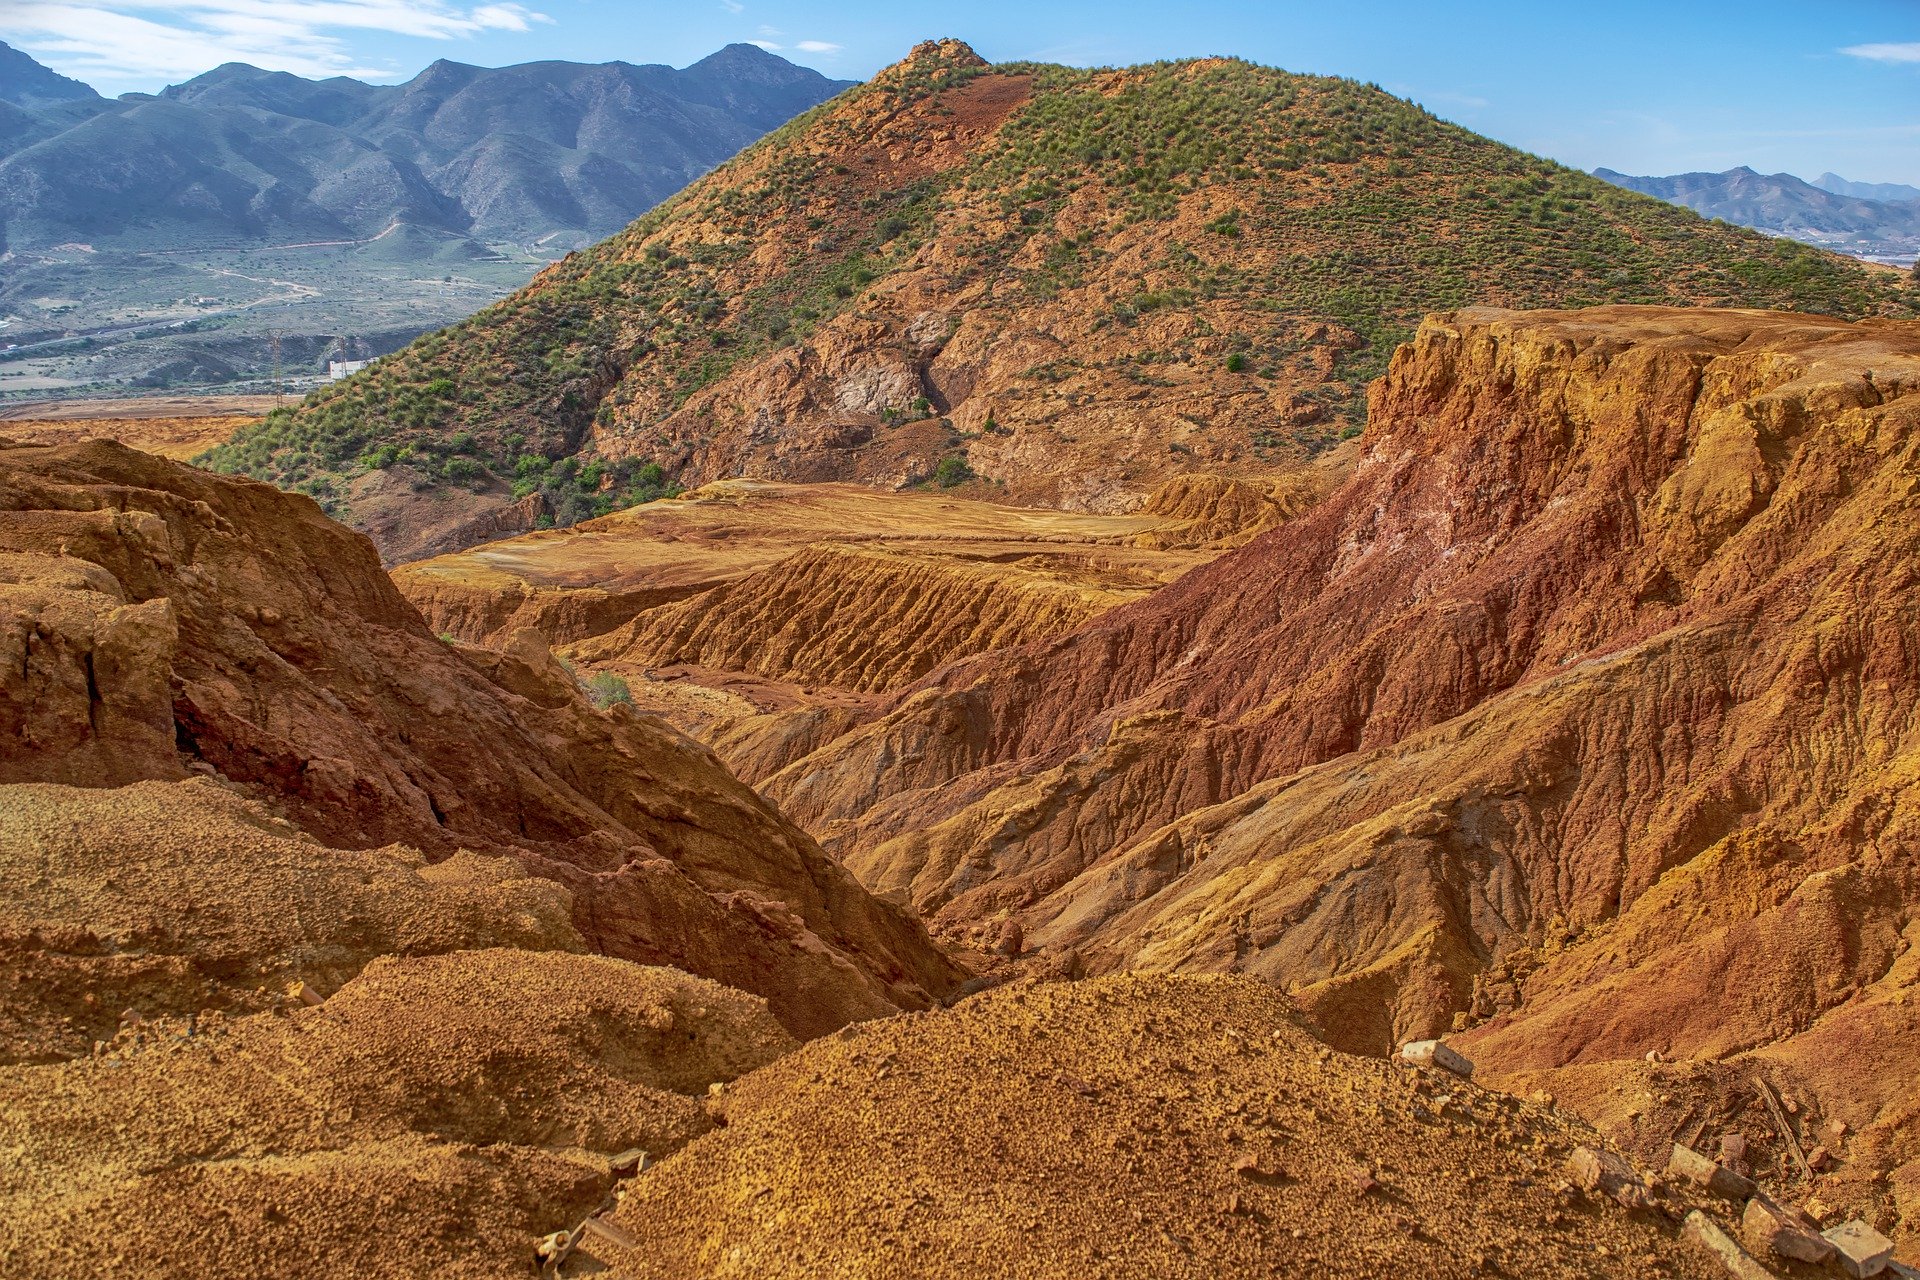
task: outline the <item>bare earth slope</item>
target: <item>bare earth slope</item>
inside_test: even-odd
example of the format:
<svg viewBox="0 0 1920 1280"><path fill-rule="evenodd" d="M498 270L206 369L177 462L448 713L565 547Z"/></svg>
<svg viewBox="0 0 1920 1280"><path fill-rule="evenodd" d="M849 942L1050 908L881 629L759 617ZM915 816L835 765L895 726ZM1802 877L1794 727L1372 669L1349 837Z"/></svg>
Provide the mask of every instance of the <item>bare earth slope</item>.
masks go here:
<svg viewBox="0 0 1920 1280"><path fill-rule="evenodd" d="M185 460L227 440L240 428L254 424L258 419L252 415L97 418L25 418L0 421L6 437L19 443L48 445L79 442L90 439L110 439L143 451L178 460Z"/></svg>
<svg viewBox="0 0 1920 1280"><path fill-rule="evenodd" d="M583 950L586 945L569 921L571 901L558 884L529 877L513 859L462 853L433 865L405 847L358 851L328 848L208 778L173 783L145 782L111 790L22 783L0 787L0 877L8 887L0 911L0 1063L84 1057L95 1040L112 1038L129 1007L149 1016L216 1010L237 1014L274 1006L292 981L330 993L379 956L432 954L478 947Z"/></svg>
<svg viewBox="0 0 1920 1280"><path fill-rule="evenodd" d="M1715 1059L1769 1046L1857 1125L1911 1115L1913 1076L1878 1047L1909 981L1895 961L1912 943L1916 619L1909 600L1920 549L1912 483L1920 408L1920 331L1910 324L1841 322L1766 313L1604 309L1555 315L1470 311L1434 318L1377 387L1362 459L1351 482L1304 517L1064 639L964 662L899 695L886 714L789 764L763 787L879 891L909 899L940 926L984 941L1013 917L1031 941L1086 966L1247 972L1291 988L1337 1045L1381 1053L1402 1038L1485 1022L1471 1050L1498 1071L1669 1055ZM1911 1218L1917 1152L1894 1142L1873 1157L1906 1171L1873 1192L1874 1211ZM1859 1066L1849 1077L1790 1047L1803 1031Z"/></svg>
<svg viewBox="0 0 1920 1280"><path fill-rule="evenodd" d="M573 891L573 921L593 949L648 963L669 963L765 995L789 1028L805 1035L932 998L958 977L914 921L874 899L701 747L626 707L596 712L538 642L509 654L458 650L436 639L387 578L367 540L325 519L311 502L255 483L215 477L107 443L0 450L0 781L102 786L215 774L279 809L301 829L336 848L406 844L437 860L459 848L510 857Z"/></svg>
<svg viewBox="0 0 1920 1280"><path fill-rule="evenodd" d="M680 601L707 600L703 612L724 600L735 584L793 576L780 568L811 547L847 547L960 569L1026 563L1038 573L1122 597L1171 579L1206 557L1134 545L1189 528L1193 521L1143 514L1102 516L1020 508L932 493L887 494L851 484L808 485L738 480L717 482L675 499L655 502L572 528L527 534L394 569L394 581L436 630L472 643L500 643L516 628L533 627L557 646L608 635L636 617Z"/></svg>
<svg viewBox="0 0 1920 1280"><path fill-rule="evenodd" d="M749 782L800 735L810 740L846 729L852 712L958 658L1067 633L1107 610L1137 599L1309 503L1311 488L1326 483L1317 472L1280 489L1203 476L1183 480L1128 516L1066 513L928 493L888 493L857 485L726 481L567 529L533 533L398 567L393 579L437 632L475 643L504 646L520 628L537 630L574 662L624 679L638 707L657 712L714 747Z"/></svg>
<svg viewBox="0 0 1920 1280"><path fill-rule="evenodd" d="M1706 220L1480 138L1371 87L1218 59L1109 70L984 63L962 43L942 40L786 127L613 238L553 266L520 293L313 396L208 454L209 462L313 493L373 536L390 562L417 559L551 521L563 526L657 494L664 479L689 488L728 476L901 488L939 476L1021 504L1104 512L1130 511L1169 478L1204 471L1258 479L1291 472L1359 429L1366 386L1424 313L1476 303L1533 307L1619 302L1775 306L1849 316L1914 315L1920 301L1901 276Z"/></svg>

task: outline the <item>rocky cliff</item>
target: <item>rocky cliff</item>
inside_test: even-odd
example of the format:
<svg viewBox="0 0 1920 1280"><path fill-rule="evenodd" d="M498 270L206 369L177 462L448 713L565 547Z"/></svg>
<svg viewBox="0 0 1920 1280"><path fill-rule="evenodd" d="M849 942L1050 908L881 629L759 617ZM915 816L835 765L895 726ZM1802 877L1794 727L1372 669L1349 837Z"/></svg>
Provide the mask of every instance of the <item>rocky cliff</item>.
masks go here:
<svg viewBox="0 0 1920 1280"><path fill-rule="evenodd" d="M311 502L255 483L223 479L102 442L0 450L0 782L110 786L207 774L271 806L320 842L353 850L402 843L438 860L460 849L509 858L570 890L574 924L593 949L647 963L666 963L764 995L791 1030L812 1035L850 1020L926 1003L958 978L915 922L873 899L703 748L624 706L598 712L530 632L506 651L462 650L436 639L384 574L368 541L326 519Z"/></svg>

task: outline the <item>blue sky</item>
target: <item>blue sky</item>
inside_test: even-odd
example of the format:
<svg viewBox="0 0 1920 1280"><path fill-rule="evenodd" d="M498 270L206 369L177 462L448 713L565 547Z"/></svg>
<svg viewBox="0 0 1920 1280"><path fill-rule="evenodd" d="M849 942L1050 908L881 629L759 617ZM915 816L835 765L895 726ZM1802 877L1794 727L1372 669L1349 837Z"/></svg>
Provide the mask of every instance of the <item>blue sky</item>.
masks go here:
<svg viewBox="0 0 1920 1280"><path fill-rule="evenodd" d="M1227 53L1295 70L1373 80L1479 132L1584 169L1602 165L1640 174L1749 165L1813 177L1826 168L1856 180L1920 183L1920 0L1668 1L1577 4L1390 0L1192 0L1148 6L1117 0L972 0L843 0L839 3L790 3L783 0L500 0L476 4L437 0L0 0L0 37L109 93L156 89L232 59L313 75L346 73L377 80L403 79L438 57L492 66L540 58L688 63L731 41L756 41L836 77L863 78L929 35L959 35L991 60L1044 59L1086 65Z"/></svg>

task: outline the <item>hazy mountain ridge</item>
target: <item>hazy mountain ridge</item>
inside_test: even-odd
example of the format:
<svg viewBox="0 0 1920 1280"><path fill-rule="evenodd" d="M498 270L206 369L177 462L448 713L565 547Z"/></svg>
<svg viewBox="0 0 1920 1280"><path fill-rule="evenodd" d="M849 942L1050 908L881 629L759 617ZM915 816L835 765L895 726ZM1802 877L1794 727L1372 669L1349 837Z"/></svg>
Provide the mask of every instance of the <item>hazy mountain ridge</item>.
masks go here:
<svg viewBox="0 0 1920 1280"><path fill-rule="evenodd" d="M76 101L97 100L99 96L90 86L52 71L25 54L0 42L0 101L29 110Z"/></svg>
<svg viewBox="0 0 1920 1280"><path fill-rule="evenodd" d="M560 234L572 244L608 234L794 114L830 97L845 86L751 46L733 46L687 68L547 62L493 69L438 61L405 84L379 87L343 77L317 81L230 63L156 95L129 95L86 111L44 112L60 78L13 50L0 73L0 95L28 109L0 115L0 221L10 248L103 240L123 249L376 236L396 221L484 241L526 241Z"/></svg>
<svg viewBox="0 0 1920 1280"><path fill-rule="evenodd" d="M1836 194L1871 200L1890 202L1903 202L1920 201L1920 187L1897 183L1876 183L1851 181L1831 172L1827 172L1812 181L1811 185Z"/></svg>
<svg viewBox="0 0 1920 1280"><path fill-rule="evenodd" d="M1877 261L1910 261L1920 249L1920 203L1911 203L1920 191L1895 184L1850 183L1829 173L1813 184L1786 173L1764 175L1744 166L1720 173L1699 172L1660 177L1626 175L1607 168L1596 169L1593 175L1613 184L1689 208L1704 215ZM1914 197L1886 198L1901 191L1914 192Z"/></svg>
<svg viewBox="0 0 1920 1280"><path fill-rule="evenodd" d="M311 380L333 359L375 356L506 295L547 262L617 229L791 116L838 92L842 85L752 46L731 46L689 67L548 62L492 69L438 61L404 84L383 87L340 76L319 81L231 62L162 92L103 99L0 44L0 253L10 254L0 285L0 391L32 395L114 392L130 386L266 391L282 372Z"/></svg>

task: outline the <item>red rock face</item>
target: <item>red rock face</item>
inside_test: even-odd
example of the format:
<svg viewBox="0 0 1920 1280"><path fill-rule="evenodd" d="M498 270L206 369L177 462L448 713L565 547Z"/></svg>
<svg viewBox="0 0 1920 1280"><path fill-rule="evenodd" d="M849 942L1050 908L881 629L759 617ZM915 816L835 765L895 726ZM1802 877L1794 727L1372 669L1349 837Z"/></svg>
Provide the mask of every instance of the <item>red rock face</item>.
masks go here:
<svg viewBox="0 0 1920 1280"><path fill-rule="evenodd" d="M623 706L596 712L537 640L499 653L457 649L436 639L385 575L369 541L324 518L311 502L255 483L218 478L106 443L0 451L0 782L45 781L96 787L211 772L278 806L301 827L335 848L407 843L439 858L459 847L510 856L573 890L575 923L592 946L623 958L676 966L767 996L777 1017L801 1035L925 1002L957 981L958 973L905 914L874 899L701 747Z"/></svg>

